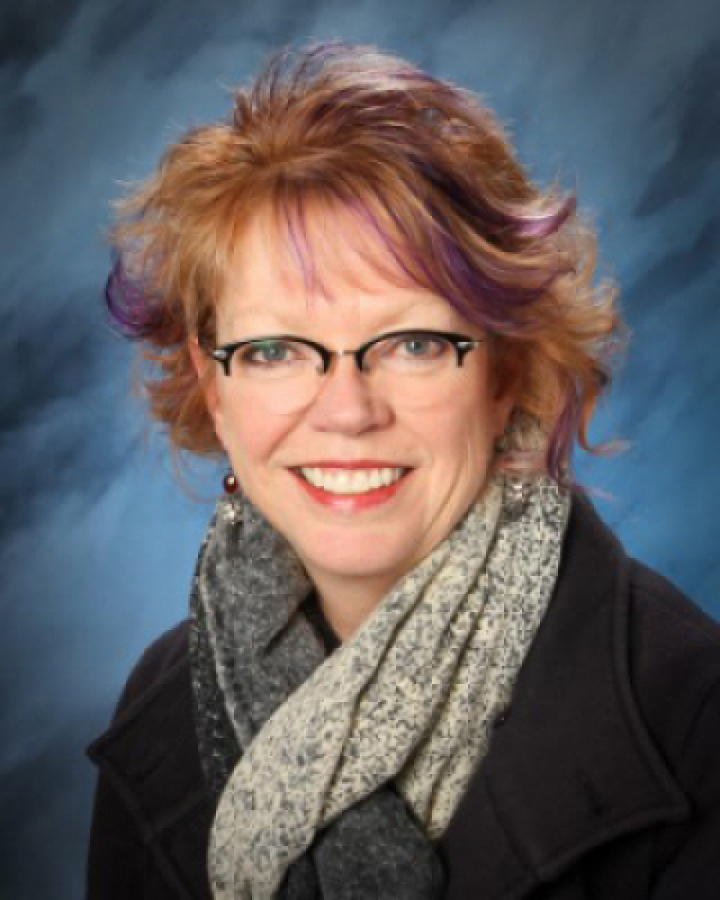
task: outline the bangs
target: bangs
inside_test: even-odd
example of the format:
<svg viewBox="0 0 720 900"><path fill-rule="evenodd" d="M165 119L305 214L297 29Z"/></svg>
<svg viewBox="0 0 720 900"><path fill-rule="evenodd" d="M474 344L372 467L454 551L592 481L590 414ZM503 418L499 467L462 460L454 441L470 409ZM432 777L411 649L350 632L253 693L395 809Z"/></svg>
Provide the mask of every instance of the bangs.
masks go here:
<svg viewBox="0 0 720 900"><path fill-rule="evenodd" d="M437 292L430 280L420 278L412 262L417 250L408 237L401 232L380 198L368 191L360 192L357 186L329 183L308 185L280 177L258 206L247 227L259 223L263 229L264 249L273 256L283 278L302 283L307 299L315 295L332 302L339 288L362 288L378 277L398 287L416 287ZM235 232L234 242L237 247L243 243L243 232Z"/></svg>
<svg viewBox="0 0 720 900"><path fill-rule="evenodd" d="M265 198L252 204L257 211L249 223L266 214L276 259L288 277L300 277L308 297L313 293L332 300L329 281L360 287L368 274L375 274L400 287L416 287L441 297L469 322L493 332L519 336L531 333L536 322L532 308L559 276L572 272L572 263L559 241L549 248L547 235L536 255L528 251L522 260L473 228L458 215L445 214L421 185L402 185L396 190L380 185L369 185L343 176L328 179L326 171L323 182L280 176L268 188ZM572 212L564 202L544 218L563 220ZM242 234L235 232L234 241L242 241ZM525 231L523 241L532 241Z"/></svg>

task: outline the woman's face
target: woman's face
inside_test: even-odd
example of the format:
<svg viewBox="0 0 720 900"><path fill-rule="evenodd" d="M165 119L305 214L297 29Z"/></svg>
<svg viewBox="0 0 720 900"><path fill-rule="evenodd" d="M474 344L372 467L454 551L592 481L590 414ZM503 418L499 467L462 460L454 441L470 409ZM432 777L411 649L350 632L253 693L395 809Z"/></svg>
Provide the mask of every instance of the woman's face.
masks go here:
<svg viewBox="0 0 720 900"><path fill-rule="evenodd" d="M328 590L335 583L373 585L381 595L443 540L481 491L491 463L494 439L502 432L513 400L491 377L487 344L482 343L466 356L451 395L412 409L373 389L350 356L337 358L313 402L292 414L275 412L264 403L260 391L250 392L213 362L197 360L198 366L213 365L207 399L216 430L243 491L293 546L317 587ZM330 300L319 291L308 291L299 270L282 262L290 254L263 219L258 219L243 239L230 270L218 308L218 345L261 335L292 334L320 342L331 349L354 348L380 333L406 328L435 329L482 337L482 330L468 323L442 299L416 286L398 286L347 249L355 236L341 220L332 223L330 253L314 253ZM351 494L311 488L298 470L317 467L333 473L359 465L364 470L401 468L409 471L392 487Z"/></svg>

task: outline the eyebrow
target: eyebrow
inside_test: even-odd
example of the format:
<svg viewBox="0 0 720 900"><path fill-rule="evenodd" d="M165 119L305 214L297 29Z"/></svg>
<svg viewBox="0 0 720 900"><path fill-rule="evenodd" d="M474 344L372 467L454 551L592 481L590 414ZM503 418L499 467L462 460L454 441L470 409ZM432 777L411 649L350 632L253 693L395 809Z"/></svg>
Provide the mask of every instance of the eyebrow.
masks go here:
<svg viewBox="0 0 720 900"><path fill-rule="evenodd" d="M245 326L239 321L242 317L231 317L228 322L228 327L233 330L257 331L259 333L271 334L290 333L296 329L301 330L307 319L293 313L279 317L272 317L273 321L269 321L266 317L270 311L262 311L263 322L254 327L257 319L254 313L250 317L250 327ZM383 315L379 310L378 323L371 333L382 333L387 330L406 330L415 328L430 330L455 329L455 324L447 322L435 325L417 324L399 324L395 326L391 325L392 320L402 320L423 304L425 298L419 297L401 310ZM438 303L438 310L442 310L446 304L450 313L455 312L449 304Z"/></svg>
<svg viewBox="0 0 720 900"><path fill-rule="evenodd" d="M380 337L408 333L457 333L454 329L445 328L439 326L435 327L431 327L423 325L411 326L394 328L389 330L382 330L373 333L371 337L367 338L364 342ZM315 343L322 343L321 341L308 337L302 334L285 330L287 331L268 331L260 332L256 335L251 335L238 339L243 342L252 342L280 338L293 338L303 340L311 341Z"/></svg>

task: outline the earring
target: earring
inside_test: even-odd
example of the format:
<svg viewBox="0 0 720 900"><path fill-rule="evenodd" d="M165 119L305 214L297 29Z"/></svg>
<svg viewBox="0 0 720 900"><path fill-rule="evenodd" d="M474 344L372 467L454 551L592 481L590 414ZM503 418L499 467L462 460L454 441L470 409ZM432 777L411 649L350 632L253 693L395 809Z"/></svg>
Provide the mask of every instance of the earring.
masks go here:
<svg viewBox="0 0 720 900"><path fill-rule="evenodd" d="M238 489L238 481L234 473L230 472L223 477L223 487L226 494L231 495L235 494Z"/></svg>

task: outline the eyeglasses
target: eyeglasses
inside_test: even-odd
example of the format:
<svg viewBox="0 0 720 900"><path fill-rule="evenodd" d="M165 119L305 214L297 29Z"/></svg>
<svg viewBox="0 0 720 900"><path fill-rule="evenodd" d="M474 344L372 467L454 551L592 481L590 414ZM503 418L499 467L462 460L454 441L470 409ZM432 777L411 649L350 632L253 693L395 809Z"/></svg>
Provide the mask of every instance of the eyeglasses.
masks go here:
<svg viewBox="0 0 720 900"><path fill-rule="evenodd" d="M270 335L224 344L211 351L211 356L222 365L225 375L236 379L240 388L275 412L286 413L297 411L310 404L321 391L325 377L330 371L335 357L354 356L357 367L377 393L405 406L415 408L434 404L461 385L463 359L483 340L451 332L419 329L382 333L355 349L334 351L315 341L291 335Z"/></svg>

